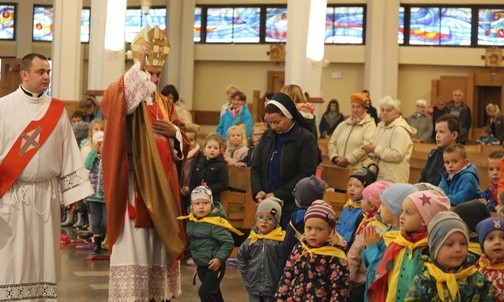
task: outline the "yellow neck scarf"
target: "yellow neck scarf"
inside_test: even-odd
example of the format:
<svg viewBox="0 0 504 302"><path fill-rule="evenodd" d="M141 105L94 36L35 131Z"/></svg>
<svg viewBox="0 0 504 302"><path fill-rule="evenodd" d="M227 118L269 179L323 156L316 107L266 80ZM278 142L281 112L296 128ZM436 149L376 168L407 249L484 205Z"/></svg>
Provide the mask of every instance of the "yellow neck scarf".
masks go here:
<svg viewBox="0 0 504 302"><path fill-rule="evenodd" d="M411 242L405 238L404 238L402 234L399 234L394 241L397 244L402 246L407 249L408 249L408 259L412 259L414 249L418 248L419 247L424 247L428 245L428 238L424 238L416 242ZM401 261L402 263L402 258Z"/></svg>
<svg viewBox="0 0 504 302"><path fill-rule="evenodd" d="M473 242L469 242L468 246L468 250L474 254L481 256L482 254L481 248L479 244L480 243Z"/></svg>
<svg viewBox="0 0 504 302"><path fill-rule="evenodd" d="M493 264L490 262L488 258L486 258L482 257L478 260L477 265L480 271L487 270L504 270L504 262Z"/></svg>
<svg viewBox="0 0 504 302"><path fill-rule="evenodd" d="M252 229L248 237L249 241L249 245L251 245L258 241L256 240L262 239L273 240L282 242L284 240L286 232L281 229L281 227L277 227L277 228L273 230L267 234L266 235L258 234L253 230Z"/></svg>
<svg viewBox="0 0 504 302"><path fill-rule="evenodd" d="M437 291L441 301L445 301L443 286L443 283L446 283L452 302L457 295L459 287L458 286L457 280L468 277L472 275L477 272L477 270L474 265L472 265L455 273L445 273L438 267L434 264L429 262L425 262L424 265L428 270L431 276L436 279L436 285Z"/></svg>
<svg viewBox="0 0 504 302"><path fill-rule="evenodd" d="M362 207L360 201L359 203L352 200L353 199L348 199L347 203L344 206L344 208L351 206L351 207L356 208L358 209Z"/></svg>
<svg viewBox="0 0 504 302"><path fill-rule="evenodd" d="M244 235L243 233L236 229L225 219L221 217L213 216L209 216L198 219L191 213L189 215L185 216L180 216L175 219L179 220L182 220L187 219L190 221L197 223L208 223L216 225L224 228L240 236Z"/></svg>
<svg viewBox="0 0 504 302"><path fill-rule="evenodd" d="M385 245L387 246L393 241L400 235L400 231L398 230L390 230L392 231L387 231L382 234L382 236L384 240Z"/></svg>
<svg viewBox="0 0 504 302"><path fill-rule="evenodd" d="M404 238L400 231L396 231L397 233L396 237L391 241L403 247L399 252L393 263L392 268L388 276L389 289L395 289L393 290L389 290L386 299L387 302L391 302L396 300L396 290L398 285L398 281L399 271L403 262L406 251L408 252L408 258L412 260L414 249L421 247L427 246L428 242L428 238L424 238L414 243ZM385 234L392 232L386 232ZM388 234L391 236L394 234Z"/></svg>
<svg viewBox="0 0 504 302"><path fill-rule="evenodd" d="M305 243L301 241L301 245L304 249L304 253L310 255L308 256L313 257L315 255L321 255L338 257L338 258L346 260L346 256L344 252L338 248L331 246L325 246L316 248L312 248L308 247Z"/></svg>

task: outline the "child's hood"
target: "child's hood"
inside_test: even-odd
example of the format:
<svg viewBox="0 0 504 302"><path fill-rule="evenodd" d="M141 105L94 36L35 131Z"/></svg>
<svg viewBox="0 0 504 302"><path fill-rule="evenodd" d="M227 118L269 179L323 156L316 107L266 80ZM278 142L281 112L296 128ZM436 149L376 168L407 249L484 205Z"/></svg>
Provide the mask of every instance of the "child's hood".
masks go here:
<svg viewBox="0 0 504 302"><path fill-rule="evenodd" d="M479 175L476 168L474 164L470 163L467 167L459 172L460 175L467 174L471 174L475 177L479 184Z"/></svg>
<svg viewBox="0 0 504 302"><path fill-rule="evenodd" d="M219 202L215 202L213 208L209 214L209 216L217 217L221 217L225 219L227 219L227 215L225 210Z"/></svg>

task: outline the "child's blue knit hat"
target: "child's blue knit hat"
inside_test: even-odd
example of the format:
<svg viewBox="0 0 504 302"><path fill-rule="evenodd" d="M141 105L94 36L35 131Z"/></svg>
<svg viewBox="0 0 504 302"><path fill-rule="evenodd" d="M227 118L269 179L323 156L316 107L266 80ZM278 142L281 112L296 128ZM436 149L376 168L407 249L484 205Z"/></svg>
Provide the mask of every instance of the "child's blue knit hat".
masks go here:
<svg viewBox="0 0 504 302"><path fill-rule="evenodd" d="M485 219L479 223L476 227L476 232L478 233L478 237L482 252L483 251L484 253L484 243L485 239L489 233L495 230L500 230L504 231L504 219L502 218L494 218L490 217L490 218Z"/></svg>
<svg viewBox="0 0 504 302"><path fill-rule="evenodd" d="M402 214L402 205L405 198L410 194L419 191L414 185L406 183L397 183L392 185L388 187L381 193L380 198L382 200L382 204L394 215L398 217Z"/></svg>

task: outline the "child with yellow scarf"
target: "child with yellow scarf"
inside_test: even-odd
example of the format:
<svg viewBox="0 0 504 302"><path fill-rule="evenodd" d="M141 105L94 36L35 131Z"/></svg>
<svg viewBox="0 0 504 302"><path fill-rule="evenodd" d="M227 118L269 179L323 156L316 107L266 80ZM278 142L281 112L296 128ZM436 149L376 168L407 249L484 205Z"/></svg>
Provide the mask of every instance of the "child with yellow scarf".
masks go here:
<svg viewBox="0 0 504 302"><path fill-rule="evenodd" d="M331 206L322 200L316 200L309 206L304 219L304 234L299 243L295 245L287 262L278 286L276 295L277 301L330 301L346 301L349 295L348 266L344 252L340 249L331 245L330 240L334 233L335 219L335 213Z"/></svg>
<svg viewBox="0 0 504 302"><path fill-rule="evenodd" d="M423 266L423 261L420 256L428 244L427 235L427 227L429 223L438 212L450 210L450 202L448 198L437 191L433 190L426 190L412 193L405 198L402 204L402 211L399 221L399 228L400 232L394 240L388 245L376 270L376 275L374 280L369 287L367 295L369 301L377 302L404 301L407 291L413 279Z"/></svg>
<svg viewBox="0 0 504 302"><path fill-rule="evenodd" d="M249 236L241 245L238 254L238 266L249 294L249 301L256 301L273 302L277 300L274 297L281 272L278 267L278 263L280 259L282 243L286 234L279 225L282 209L283 201L273 196L262 201L258 206L256 213L256 224L252 229Z"/></svg>
<svg viewBox="0 0 504 302"><path fill-rule="evenodd" d="M428 225L428 241L430 256L422 256L424 267L415 277L406 295L405 302L450 301L495 301L491 284L475 267L476 256L468 252L469 234L467 226L456 213L445 211L437 214Z"/></svg>
<svg viewBox="0 0 504 302"><path fill-rule="evenodd" d="M477 262L476 266L479 270L492 285L494 289L495 301L501 302L504 301L504 218L487 218L479 223L476 227L476 229L483 254Z"/></svg>
<svg viewBox="0 0 504 302"><path fill-rule="evenodd" d="M224 210L219 203L214 203L212 191L207 186L198 186L191 191L191 203L189 215L176 217L179 220L188 219L186 226L186 230L189 243L189 248L194 261L197 266L197 275L202 283L198 291L201 302L212 301L223 301L222 294L220 290L220 284L225 272L225 264L227 259L230 255L234 244L230 231L242 236L244 234L236 229L225 219L226 215Z"/></svg>

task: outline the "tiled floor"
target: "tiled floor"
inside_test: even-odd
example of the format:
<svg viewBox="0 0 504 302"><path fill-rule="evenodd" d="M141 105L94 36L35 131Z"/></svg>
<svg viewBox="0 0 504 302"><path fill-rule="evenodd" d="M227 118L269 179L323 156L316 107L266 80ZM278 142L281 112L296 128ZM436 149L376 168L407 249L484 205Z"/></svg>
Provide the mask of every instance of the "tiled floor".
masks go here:
<svg viewBox="0 0 504 302"><path fill-rule="evenodd" d="M76 249L76 244L61 245L61 281L58 289L59 297L59 301L66 302L87 302L91 301L96 302L107 301L108 293L108 275L109 261L89 261L84 258L91 253L90 251ZM228 266L226 270L225 276L221 284L221 288L223 295L225 301L246 301L248 296L239 272L237 268ZM199 301L197 292L200 282L195 286L191 285L195 271L195 267L189 267L182 264L182 295L172 301ZM71 228L64 228L62 232L68 232L70 238L75 238L75 234Z"/></svg>

